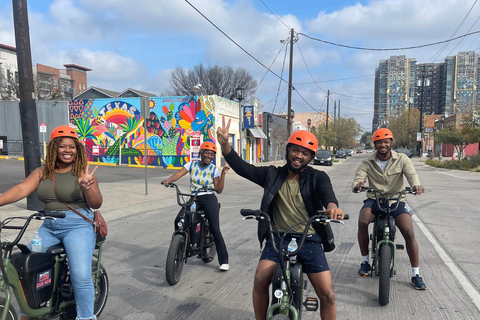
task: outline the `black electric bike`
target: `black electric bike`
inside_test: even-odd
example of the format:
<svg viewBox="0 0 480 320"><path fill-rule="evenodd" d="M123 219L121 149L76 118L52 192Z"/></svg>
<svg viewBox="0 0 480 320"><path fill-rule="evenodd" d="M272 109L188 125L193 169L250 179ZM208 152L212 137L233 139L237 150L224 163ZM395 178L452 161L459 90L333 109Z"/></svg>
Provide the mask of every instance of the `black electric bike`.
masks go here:
<svg viewBox="0 0 480 320"><path fill-rule="evenodd" d="M390 288L390 280L396 273L396 250L404 250L404 246L400 244L395 244L395 234L396 230L395 219L391 215L398 207L404 194L416 194L416 190L408 187L401 191L393 194L387 197L378 191L368 187L363 187L360 191L373 192L376 200L376 206L372 207L372 212L375 216L372 232L370 235L371 244L372 270L370 277L375 273L379 278L379 303L383 306L389 304Z"/></svg>
<svg viewBox="0 0 480 320"><path fill-rule="evenodd" d="M191 208L198 193L209 191L217 191L217 189L204 187L192 193L182 193L176 184L170 182L167 187L175 188L177 193L177 202L181 209L179 215L178 229L174 231L167 255L166 266L165 270L167 282L171 285L175 285L180 279L183 267L189 257L196 256L206 263L212 262L216 255L216 247L213 236L210 230L208 221L203 210L198 210L192 211Z"/></svg>
<svg viewBox="0 0 480 320"><path fill-rule="evenodd" d="M6 295L0 298L0 320L18 320L18 315L12 303L12 291L21 310L28 316L35 319L48 319L57 318L65 320L74 320L77 316L74 296L70 276L67 254L62 244L52 246L45 252L33 252L25 245L19 243L32 219L40 220L66 217L64 212L47 212L39 211L27 217L11 217L4 220L0 223L0 232L5 229L13 229L20 230L13 242L1 241L2 260L0 264L0 291ZM105 238L97 240L92 262L92 279L95 289L94 314L98 317L102 312L106 304L109 288L109 283L107 274L101 263L102 249ZM25 219L24 225L11 225L10 222ZM19 247L19 252L13 252L15 247Z"/></svg>
<svg viewBox="0 0 480 320"><path fill-rule="evenodd" d="M313 222L326 223L330 222L343 224L343 220L331 219L323 211L319 210L317 215L310 217L309 220L298 223L286 231L282 232L278 231L275 226L271 221L269 215L259 210L241 209L240 214L244 216L243 220L250 219L255 219L258 221L268 221L269 235L273 251L278 255L282 257L281 262L276 264L274 273L272 279L272 297L271 304L267 311L267 320L300 320L302 316L303 305L306 311L317 311L319 304L317 297L307 297L303 302L303 293L307 286L307 282L303 276L302 264L297 262L296 256L303 247L310 226ZM289 251L283 244L285 239L289 239L294 238L298 239L298 248L293 251ZM305 229L302 233L292 231L295 226L305 224ZM278 248L275 242L275 235L280 239ZM345 220L349 218L348 213L343 216Z"/></svg>

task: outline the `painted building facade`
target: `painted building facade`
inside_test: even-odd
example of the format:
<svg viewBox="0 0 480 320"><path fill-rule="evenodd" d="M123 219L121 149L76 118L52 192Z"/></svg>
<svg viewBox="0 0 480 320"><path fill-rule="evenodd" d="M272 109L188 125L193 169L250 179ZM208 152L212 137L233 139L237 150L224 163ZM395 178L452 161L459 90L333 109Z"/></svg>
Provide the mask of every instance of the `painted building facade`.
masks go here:
<svg viewBox="0 0 480 320"><path fill-rule="evenodd" d="M232 119L232 145L234 146L239 134L235 132L234 122L238 122L238 111L235 118L235 102L216 96L184 96L180 97L156 97L144 99L146 107L142 107L142 98L121 98L69 100L69 122L71 126L76 127L80 139L86 147L89 161L115 164L146 165L175 168L181 167L192 158L197 159L201 143L208 141L216 142L216 122L219 115ZM216 162L218 163L220 152L218 152Z"/></svg>

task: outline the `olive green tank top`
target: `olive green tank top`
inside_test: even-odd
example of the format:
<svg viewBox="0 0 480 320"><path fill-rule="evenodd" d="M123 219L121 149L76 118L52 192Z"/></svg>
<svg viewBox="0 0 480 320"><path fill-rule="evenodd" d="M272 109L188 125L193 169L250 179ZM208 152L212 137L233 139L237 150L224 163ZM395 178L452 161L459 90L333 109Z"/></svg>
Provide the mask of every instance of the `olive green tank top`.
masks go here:
<svg viewBox="0 0 480 320"><path fill-rule="evenodd" d="M60 200L67 203L76 209L88 207L83 195L83 192L78 181L78 177L71 174L71 171L64 173L55 173L56 192ZM44 210L50 211L53 210L69 210L66 206L56 198L53 188L52 179L47 179L45 180L41 180L37 190L37 196L44 204Z"/></svg>

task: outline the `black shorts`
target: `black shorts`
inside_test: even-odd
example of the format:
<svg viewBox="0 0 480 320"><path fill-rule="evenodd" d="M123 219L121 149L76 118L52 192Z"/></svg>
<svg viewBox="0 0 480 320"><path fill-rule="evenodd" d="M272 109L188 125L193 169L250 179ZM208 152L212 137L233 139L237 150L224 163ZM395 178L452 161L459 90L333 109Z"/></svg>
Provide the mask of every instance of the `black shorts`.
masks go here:
<svg viewBox="0 0 480 320"><path fill-rule="evenodd" d="M410 213L405 205L405 202L400 202L400 203L397 209L389 214L393 217L396 219L400 214L406 213L410 215L412 214ZM369 199L364 200L364 204L362 208L368 207L373 209L373 207L377 207L376 202L376 200L368 198Z"/></svg>
<svg viewBox="0 0 480 320"><path fill-rule="evenodd" d="M322 246L322 238L318 234L308 235L304 244L297 257L298 261L302 263L303 271L305 273L316 273L330 270ZM270 260L276 262L280 262L280 258L274 251L270 242L270 239L268 238L262 253L260 260ZM286 248L291 239L286 237L283 246ZM280 239L275 235L275 241L278 249Z"/></svg>

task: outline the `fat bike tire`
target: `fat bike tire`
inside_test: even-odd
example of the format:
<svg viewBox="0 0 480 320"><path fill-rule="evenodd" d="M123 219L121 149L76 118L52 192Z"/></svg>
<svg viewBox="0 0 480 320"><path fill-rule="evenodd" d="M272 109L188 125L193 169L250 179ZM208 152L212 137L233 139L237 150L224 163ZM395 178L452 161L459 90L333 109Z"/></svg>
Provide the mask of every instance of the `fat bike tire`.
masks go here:
<svg viewBox="0 0 480 320"><path fill-rule="evenodd" d="M286 315L281 314L278 314L274 315L274 316L269 319L271 320L290 320L290 317Z"/></svg>
<svg viewBox="0 0 480 320"><path fill-rule="evenodd" d="M103 311L105 307L107 301L109 290L109 280L105 268L100 264L100 275L98 285L95 289L94 310L94 315L98 318ZM96 265L92 268L96 268Z"/></svg>
<svg viewBox="0 0 480 320"><path fill-rule="evenodd" d="M12 304L10 304L7 315L7 320L18 320L17 312ZM5 305L6 299L2 297L0 299L0 316L3 311L5 307Z"/></svg>
<svg viewBox="0 0 480 320"><path fill-rule="evenodd" d="M186 244L185 237L179 234L178 234L173 237L168 251L166 263L166 270L165 268L167 282L171 285L175 285L180 280L181 274L185 260L185 248Z"/></svg>
<svg viewBox="0 0 480 320"><path fill-rule="evenodd" d="M98 283L98 287L94 287L95 293L94 303L94 307L93 314L98 318L103 311L105 307L108 296L109 288L109 281L107 273L104 267L100 263L100 274ZM63 320L75 320L77 317L76 305L74 305L66 308L61 318ZM97 262L93 260L92 265L92 272L96 271L97 266ZM74 295L69 299L74 299ZM93 276L91 281L94 281Z"/></svg>
<svg viewBox="0 0 480 320"><path fill-rule="evenodd" d="M389 303L390 285L391 266L392 254L392 248L388 245L382 245L379 250L379 292L379 301L380 305L384 306Z"/></svg>
<svg viewBox="0 0 480 320"><path fill-rule="evenodd" d="M204 245L202 249L202 261L205 263L209 263L214 260L215 257L217 252L216 247L214 240L214 238L210 230L208 223L205 223L204 230Z"/></svg>

